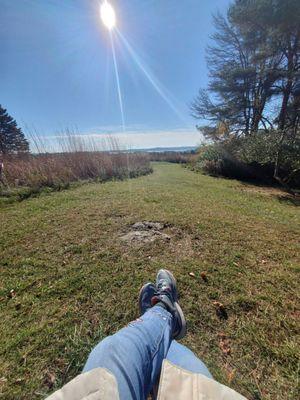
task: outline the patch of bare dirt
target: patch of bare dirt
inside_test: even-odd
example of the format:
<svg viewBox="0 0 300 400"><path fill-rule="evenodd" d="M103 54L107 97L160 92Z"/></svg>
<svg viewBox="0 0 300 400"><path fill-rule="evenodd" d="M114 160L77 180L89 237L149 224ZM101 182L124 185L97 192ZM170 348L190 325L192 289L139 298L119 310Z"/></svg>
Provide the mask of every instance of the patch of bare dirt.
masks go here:
<svg viewBox="0 0 300 400"><path fill-rule="evenodd" d="M145 221L141 222L138 222L132 225L132 229L138 231L151 231L149 230L156 231L162 231L166 226L165 224L158 222Z"/></svg>
<svg viewBox="0 0 300 400"><path fill-rule="evenodd" d="M168 252L171 254L176 254L177 258L186 258L194 256L202 248L202 241L198 234L196 235L188 229L181 228L160 222L152 221L140 221L131 225L126 232L122 232L120 239L126 246L131 246L140 247L151 243L158 242L168 245Z"/></svg>
<svg viewBox="0 0 300 400"><path fill-rule="evenodd" d="M131 226L130 231L120 237L121 241L122 241L129 245L141 245L154 242L158 240L167 242L171 240L171 236L163 232L162 231L166 228L165 224L159 222L147 221L140 221L142 222L137 222Z"/></svg>

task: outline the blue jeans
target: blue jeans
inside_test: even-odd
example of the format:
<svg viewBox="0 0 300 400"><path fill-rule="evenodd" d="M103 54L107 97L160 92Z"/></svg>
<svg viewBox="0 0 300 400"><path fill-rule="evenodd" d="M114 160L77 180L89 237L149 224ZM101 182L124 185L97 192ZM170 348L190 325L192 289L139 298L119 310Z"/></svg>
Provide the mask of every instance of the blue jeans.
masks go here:
<svg viewBox="0 0 300 400"><path fill-rule="evenodd" d="M95 347L90 354L83 371L86 372L95 368L103 367L110 371L115 377L118 383L120 400L145 400L159 377L163 360L167 359L173 363L187 370L205 375L210 378L212 377L205 364L198 359L189 349L172 339L172 315L162 307L155 306L150 309L142 316L115 334L106 338Z"/></svg>

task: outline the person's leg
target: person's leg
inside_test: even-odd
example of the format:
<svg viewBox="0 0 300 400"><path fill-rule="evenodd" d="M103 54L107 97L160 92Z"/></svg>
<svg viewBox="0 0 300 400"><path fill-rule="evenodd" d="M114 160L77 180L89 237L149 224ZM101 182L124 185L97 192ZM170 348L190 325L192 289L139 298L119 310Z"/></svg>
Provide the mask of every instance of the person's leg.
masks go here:
<svg viewBox="0 0 300 400"><path fill-rule="evenodd" d="M209 378L214 379L205 364L198 358L196 356L192 351L185 346L179 343L175 340L173 340L170 347L166 358L172 363L186 370L190 371L194 373L198 373L206 376Z"/></svg>
<svg viewBox="0 0 300 400"><path fill-rule="evenodd" d="M175 277L168 270L160 270L157 275L156 285L149 283L143 286L139 295L139 306L142 316L112 336L105 339L92 351L84 368L83 373L95 368L102 367L112 372L117 380L121 400L126 399L144 400L151 391L159 376L163 360L166 356L173 338L182 337L186 331L186 321L177 300L178 296Z"/></svg>
<svg viewBox="0 0 300 400"><path fill-rule="evenodd" d="M126 400L131 399L142 400L146 399L158 377L160 372L163 359L166 357L172 338L172 315L166 310L158 305L149 310L142 316L115 334L105 339L97 345L91 353L84 368L83 373L96 368L102 367L112 372L118 383L120 398Z"/></svg>

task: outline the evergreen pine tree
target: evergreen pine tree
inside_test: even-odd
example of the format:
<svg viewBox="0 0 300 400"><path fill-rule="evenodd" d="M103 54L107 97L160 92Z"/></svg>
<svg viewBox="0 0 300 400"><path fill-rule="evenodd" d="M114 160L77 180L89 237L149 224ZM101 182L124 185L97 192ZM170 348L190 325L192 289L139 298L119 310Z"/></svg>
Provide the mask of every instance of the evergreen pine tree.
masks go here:
<svg viewBox="0 0 300 400"><path fill-rule="evenodd" d="M29 150L29 144L22 131L17 125L16 121L8 114L6 109L4 109L0 104L0 154L4 155L6 154L27 153Z"/></svg>

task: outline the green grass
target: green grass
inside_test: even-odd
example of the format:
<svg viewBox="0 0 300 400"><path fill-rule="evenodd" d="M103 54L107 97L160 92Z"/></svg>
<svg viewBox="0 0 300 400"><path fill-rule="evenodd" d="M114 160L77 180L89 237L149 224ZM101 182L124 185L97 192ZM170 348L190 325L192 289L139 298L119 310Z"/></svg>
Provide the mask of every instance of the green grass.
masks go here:
<svg viewBox="0 0 300 400"><path fill-rule="evenodd" d="M3 399L41 399L48 393L73 377L80 371L91 348L99 339L113 333L138 315L137 304L138 290L143 283L154 278L158 268L165 267L175 272L181 294L181 302L188 321L189 330L184 342L208 365L216 379L232 387L250 399L296 399L299 369L299 255L299 208L288 201L280 201L274 193L257 192L239 182L214 178L194 173L177 165L155 164L153 174L128 181L86 185L4 206L0 211L0 265L1 271L0 308L0 391ZM133 223L140 220L162 221L170 224L171 243L152 243L140 248L128 248L118 238ZM228 320L218 320L213 301L223 302L228 313ZM227 356L221 349L222 333L231 350ZM199 275L206 270L208 282L204 282Z"/></svg>

